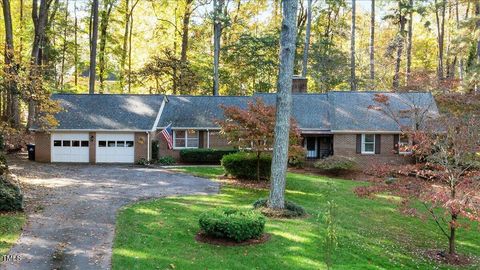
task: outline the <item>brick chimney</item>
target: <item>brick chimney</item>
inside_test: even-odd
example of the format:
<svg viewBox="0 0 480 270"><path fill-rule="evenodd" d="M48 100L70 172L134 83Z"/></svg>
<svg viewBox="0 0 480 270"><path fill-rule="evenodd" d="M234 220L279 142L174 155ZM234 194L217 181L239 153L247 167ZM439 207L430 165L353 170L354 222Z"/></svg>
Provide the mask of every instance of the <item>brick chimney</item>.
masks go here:
<svg viewBox="0 0 480 270"><path fill-rule="evenodd" d="M300 75L294 75L292 79L292 94L303 93L307 93L307 82L308 82L307 78L299 76Z"/></svg>

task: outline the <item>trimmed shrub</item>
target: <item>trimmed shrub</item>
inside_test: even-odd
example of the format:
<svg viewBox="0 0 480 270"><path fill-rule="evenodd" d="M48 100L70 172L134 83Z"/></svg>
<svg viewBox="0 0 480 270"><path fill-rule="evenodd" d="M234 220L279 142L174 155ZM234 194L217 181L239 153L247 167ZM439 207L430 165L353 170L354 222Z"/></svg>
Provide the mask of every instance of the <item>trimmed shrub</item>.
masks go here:
<svg viewBox="0 0 480 270"><path fill-rule="evenodd" d="M301 206L294 203L290 201L285 201L285 208L282 214L283 214L284 217L290 217L288 218L305 216L307 214L306 213L305 209ZM267 204L268 200L267 198L261 198L256 201L253 204L254 209L265 208L267 208Z"/></svg>
<svg viewBox="0 0 480 270"><path fill-rule="evenodd" d="M295 155L289 157L288 161L288 165L295 168L303 168L305 164L305 160L306 156L305 151L301 151L303 152L300 152Z"/></svg>
<svg viewBox="0 0 480 270"><path fill-rule="evenodd" d="M164 157L159 157L156 161L155 159L155 163L162 165L172 165L176 163L176 162L175 158L174 158L170 156L162 156Z"/></svg>
<svg viewBox="0 0 480 270"><path fill-rule="evenodd" d="M142 158L136 162L136 165L147 166L151 164L151 162L144 158Z"/></svg>
<svg viewBox="0 0 480 270"><path fill-rule="evenodd" d="M18 211L23 209L23 196L21 190L19 186L16 182L12 181L7 177L8 169L5 156L0 154L0 211Z"/></svg>
<svg viewBox="0 0 480 270"><path fill-rule="evenodd" d="M257 180L257 157L255 153L241 152L232 154L226 155L222 158L221 163L227 174L239 179ZM271 172L271 164L272 160L271 156L266 154L262 154L259 161L260 163L259 171L260 179L269 180Z"/></svg>
<svg viewBox="0 0 480 270"><path fill-rule="evenodd" d="M266 220L261 214L251 210L242 210L231 208L217 208L202 213L199 218L199 223L200 227L206 235L214 237L230 239L239 242L251 239L257 239L261 237L263 233Z"/></svg>
<svg viewBox="0 0 480 270"><path fill-rule="evenodd" d="M0 211L19 211L23 209L23 196L21 192L20 188L17 184L13 182L8 180L8 178L3 174L0 178Z"/></svg>
<svg viewBox="0 0 480 270"><path fill-rule="evenodd" d="M184 149L180 151L180 155L181 161L185 163L202 164L220 164L222 158L226 155L238 152L238 150L230 149L205 149L199 148L201 149Z"/></svg>
<svg viewBox="0 0 480 270"><path fill-rule="evenodd" d="M340 174L348 171L352 171L358 169L358 165L354 158L347 157L341 156L333 156L317 161L313 166L324 171L335 174Z"/></svg>

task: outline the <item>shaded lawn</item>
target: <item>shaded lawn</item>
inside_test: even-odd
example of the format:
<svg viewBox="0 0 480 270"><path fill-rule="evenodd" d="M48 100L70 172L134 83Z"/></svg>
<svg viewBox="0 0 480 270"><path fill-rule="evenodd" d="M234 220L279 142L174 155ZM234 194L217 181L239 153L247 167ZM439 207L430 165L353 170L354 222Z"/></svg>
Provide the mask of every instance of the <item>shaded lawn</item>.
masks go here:
<svg viewBox="0 0 480 270"><path fill-rule="evenodd" d="M0 213L0 256L8 254L8 252L13 244L15 243L19 236L21 232L22 227L25 221L25 215L22 213Z"/></svg>
<svg viewBox="0 0 480 270"><path fill-rule="evenodd" d="M304 206L310 215L308 218L299 220L278 220L268 219L265 231L273 235L268 243L254 246L230 247L213 246L196 242L193 237L198 231L198 215L205 210L221 206L231 206L249 208L256 199L267 196L267 192L228 186L224 186L218 196L195 196L175 197L138 203L121 210L118 216L113 254L113 269L327 269L324 260L324 247L325 227L321 218L327 201L332 199L338 205L337 216L337 233L339 245L334 255L334 269L455 269L444 265L438 265L422 258L421 252L431 248L446 249L447 241L440 235L432 222L404 216L397 211L396 206L388 196L378 198L374 200L356 198L352 190L363 183L331 178L289 173L287 184L287 198ZM478 231L460 229L458 235L458 251L464 254L480 256L480 237ZM209 177L213 174L223 174L222 169L188 167L183 171ZM463 269L479 269L479 264Z"/></svg>

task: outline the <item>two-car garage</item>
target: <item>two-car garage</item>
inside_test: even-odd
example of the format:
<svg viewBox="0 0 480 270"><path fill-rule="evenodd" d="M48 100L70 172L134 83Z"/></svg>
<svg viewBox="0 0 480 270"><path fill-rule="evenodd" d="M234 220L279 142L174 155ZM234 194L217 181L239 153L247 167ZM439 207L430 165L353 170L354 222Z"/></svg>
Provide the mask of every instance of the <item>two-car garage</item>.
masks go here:
<svg viewBox="0 0 480 270"><path fill-rule="evenodd" d="M134 163L135 157L135 133L97 133L79 132L77 133L51 133L51 162L64 162L85 163L92 162L91 156L95 157L94 163ZM95 153L90 154L91 151Z"/></svg>

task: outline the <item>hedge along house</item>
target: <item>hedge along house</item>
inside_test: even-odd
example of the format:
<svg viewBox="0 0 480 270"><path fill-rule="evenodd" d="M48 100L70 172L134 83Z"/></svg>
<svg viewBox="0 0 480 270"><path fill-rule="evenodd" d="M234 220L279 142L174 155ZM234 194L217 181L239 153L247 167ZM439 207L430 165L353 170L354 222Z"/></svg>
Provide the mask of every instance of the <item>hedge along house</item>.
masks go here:
<svg viewBox="0 0 480 270"><path fill-rule="evenodd" d="M270 105L275 105L276 94L256 94L252 96L175 96L153 95L56 95L52 96L66 109L55 116L60 123L57 128L48 132L35 131L36 160L43 162L133 163L143 159L152 159L152 141L158 142L158 156L171 156L179 160L181 149L209 148L214 149L232 148L220 134L220 128L215 121L224 118L222 105L246 108L249 101L253 102L258 98ZM378 92L330 92L323 94L306 94L297 92L292 97L292 117L296 120L302 135L307 158L312 161L334 155L354 157L362 164L374 162L385 163L396 163L404 161L403 155L398 150L398 145L409 142L402 139L401 131L397 122L383 112L370 109L371 105L376 105L373 99ZM426 119L436 117L439 113L431 93L383 93L390 98L390 108L401 116L401 125L414 125L410 113L412 109ZM174 149L169 149L166 141L161 134L162 129L171 124Z"/></svg>
<svg viewBox="0 0 480 270"><path fill-rule="evenodd" d="M36 147L35 160L41 162L108 163L133 163L143 159L150 159L151 134L156 131L156 126L165 96L161 95L88 95L56 94L51 97L60 103L63 110L54 116L60 124L54 130L44 131L33 128Z"/></svg>

